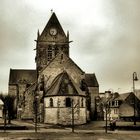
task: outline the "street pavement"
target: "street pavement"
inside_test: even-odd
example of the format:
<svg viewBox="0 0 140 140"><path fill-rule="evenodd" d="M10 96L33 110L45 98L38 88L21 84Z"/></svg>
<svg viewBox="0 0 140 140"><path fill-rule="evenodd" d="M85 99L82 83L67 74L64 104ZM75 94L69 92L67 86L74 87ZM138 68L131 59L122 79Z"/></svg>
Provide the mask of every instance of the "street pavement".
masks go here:
<svg viewBox="0 0 140 140"><path fill-rule="evenodd" d="M4 130L0 130L0 140L87 140L85 139L90 140L140 140L140 131L136 131L130 130L129 131L125 130L118 130L112 131L108 130L108 133L105 133L105 127L104 129L105 123L104 121L100 121L90 122L90 123L85 125L75 126L74 133L72 133L72 129L69 127L60 127L62 126L43 124L39 123L37 128L37 132L35 132L35 125L34 123L30 121L12 120L12 125L21 126L27 126L28 130L6 130L4 133ZM133 122L128 123L124 122L121 123L116 125L126 125L130 126L133 125ZM2 121L0 124L3 125ZM139 123L136 124L139 125Z"/></svg>
<svg viewBox="0 0 140 140"><path fill-rule="evenodd" d="M14 131L15 132L9 133L11 132L0 133L0 140L87 140L85 139L90 140L140 140L140 134L113 134L107 133L109 134L103 133L68 133L70 132L66 133L62 132L56 133L55 132L51 133L48 133L44 132L46 133L39 132L35 133L31 132L25 133L18 133Z"/></svg>
<svg viewBox="0 0 140 140"><path fill-rule="evenodd" d="M74 131L76 133L88 133L90 134L101 133L101 134L105 133L105 122L103 121L94 121L84 125L75 126ZM40 123L38 123L37 126L37 131L40 133L71 133L72 131L73 130L69 127L61 127L63 126L52 125ZM12 119L12 124L18 126L25 126L29 129L25 130L6 130L6 132L10 132L11 134L11 132L22 133L34 133L35 131L35 124L33 122L29 121L13 120ZM140 129L139 131L129 130L130 131L126 130L119 130L115 129L117 130L113 131L108 130L107 133L110 134L140 134ZM118 122L117 125L124 126L129 126L133 125L133 122ZM4 120L0 120L0 124L2 125L2 121ZM139 122L136 124L140 126L140 122ZM4 130L0 130L0 132L4 132Z"/></svg>
<svg viewBox="0 0 140 140"><path fill-rule="evenodd" d="M95 135L95 134L102 135L106 135L105 130L105 122L103 121L93 121L88 124L84 125L75 126L74 130L75 134L84 135L84 134ZM39 123L37 128L37 132L40 134L49 134L47 133L54 134L52 133L68 134L68 135L72 134L72 128L68 127L52 125L44 124ZM34 123L30 121L12 120L12 125L19 126L25 126L29 129L25 130L9 130L3 131L5 130L0 130L0 137L2 133L5 132L9 134L30 134L35 133L35 125ZM112 135L131 135L129 134L135 135L139 135L139 140L140 140L140 130L135 131L133 130L121 130L117 129L114 131L110 131L108 128L107 132L108 136L109 134ZM133 126L133 122L117 122L117 125L122 126ZM3 120L1 118L0 122L0 126L4 125L3 124ZM137 126L140 126L140 122L137 122Z"/></svg>

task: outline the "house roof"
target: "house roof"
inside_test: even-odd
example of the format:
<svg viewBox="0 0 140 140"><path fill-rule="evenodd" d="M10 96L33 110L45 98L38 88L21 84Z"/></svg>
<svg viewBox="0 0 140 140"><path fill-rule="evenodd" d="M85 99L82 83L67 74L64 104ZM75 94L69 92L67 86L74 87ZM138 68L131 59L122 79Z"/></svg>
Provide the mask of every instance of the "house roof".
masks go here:
<svg viewBox="0 0 140 140"><path fill-rule="evenodd" d="M123 100L123 101L133 92L129 92L127 93L119 94L119 96L113 100Z"/></svg>
<svg viewBox="0 0 140 140"><path fill-rule="evenodd" d="M99 87L98 81L97 80L95 74L91 74L87 73L85 75L85 81L88 87Z"/></svg>
<svg viewBox="0 0 140 140"><path fill-rule="evenodd" d="M9 84L16 84L20 82L25 82L30 84L34 82L37 78L37 74L36 70L28 69L10 69Z"/></svg>
<svg viewBox="0 0 140 140"><path fill-rule="evenodd" d="M63 95L67 96L65 95L80 95L85 96L85 92L82 91L76 84L73 80L68 74L66 71L64 71L58 75L54 80L51 85L49 89L46 91L45 96L50 96L59 95L63 96Z"/></svg>
<svg viewBox="0 0 140 140"><path fill-rule="evenodd" d="M116 95L111 94L111 95L108 99L105 97L101 97L101 102L113 101L118 100L125 101L126 98L131 94L133 93L131 92L127 93L120 94L116 93ZM117 94L118 94L118 95L117 96Z"/></svg>

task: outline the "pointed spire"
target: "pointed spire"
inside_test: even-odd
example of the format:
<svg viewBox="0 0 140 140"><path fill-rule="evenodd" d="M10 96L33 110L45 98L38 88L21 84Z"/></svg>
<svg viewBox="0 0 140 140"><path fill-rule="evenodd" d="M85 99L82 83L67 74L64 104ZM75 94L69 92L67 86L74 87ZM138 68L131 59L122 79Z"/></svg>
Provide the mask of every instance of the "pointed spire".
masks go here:
<svg viewBox="0 0 140 140"><path fill-rule="evenodd" d="M51 14L53 14L54 13L52 8L51 10Z"/></svg>
<svg viewBox="0 0 140 140"><path fill-rule="evenodd" d="M58 31L60 31L56 33L59 33L62 37L63 39L67 39L66 36L65 32L64 32L62 27L54 11L51 10L51 12L52 12L49 20L43 31L40 35L39 40L43 40L41 41L45 40L46 41L50 39L47 35L49 35L51 27L52 28L54 28Z"/></svg>
<svg viewBox="0 0 140 140"><path fill-rule="evenodd" d="M69 42L69 31L67 31L67 38Z"/></svg>
<svg viewBox="0 0 140 140"><path fill-rule="evenodd" d="M37 41L40 35L39 30L38 28L37 37Z"/></svg>

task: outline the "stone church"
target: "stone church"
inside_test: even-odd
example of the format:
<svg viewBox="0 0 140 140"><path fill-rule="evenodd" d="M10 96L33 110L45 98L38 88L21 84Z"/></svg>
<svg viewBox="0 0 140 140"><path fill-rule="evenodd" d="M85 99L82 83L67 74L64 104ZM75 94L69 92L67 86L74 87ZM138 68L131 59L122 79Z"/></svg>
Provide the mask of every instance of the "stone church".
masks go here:
<svg viewBox="0 0 140 140"><path fill-rule="evenodd" d="M47 24L40 35L39 30L37 34L36 45L36 55L35 59L36 63L36 69L10 69L9 82L9 94L16 96L16 112L15 116L19 119L34 120L36 112L37 114L37 120L40 122L55 124L69 125L72 124L72 115L74 120L75 124L84 124L88 121L95 119L96 115L95 106L95 98L99 93L99 86L98 82L94 73L86 73L71 59L69 55L70 51L69 49L70 47L69 32L65 33L55 13L53 12Z"/></svg>

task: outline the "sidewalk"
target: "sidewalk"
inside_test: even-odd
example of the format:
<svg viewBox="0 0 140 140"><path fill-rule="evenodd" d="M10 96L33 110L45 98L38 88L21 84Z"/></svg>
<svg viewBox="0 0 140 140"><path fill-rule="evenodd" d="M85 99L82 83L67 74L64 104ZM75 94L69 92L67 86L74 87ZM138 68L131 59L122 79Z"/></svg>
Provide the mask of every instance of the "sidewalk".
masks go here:
<svg viewBox="0 0 140 140"><path fill-rule="evenodd" d="M90 123L85 125L75 126L74 130L76 134L77 133L105 133L104 122L102 121L97 121L95 122L90 122ZM69 127L54 125L45 124L41 123L38 123L37 129L38 133L71 133L72 131L73 130ZM25 121L17 120L12 120L12 125L21 126L26 126L27 128L27 130L7 130L5 131L11 133L11 132L15 133L13 132L20 133L34 133L35 131L35 124L33 122L27 121L29 122ZM131 133L136 134L140 134L140 131L126 130L118 130L112 131L108 130L108 133L115 134L129 134ZM4 130L0 130L0 134L2 132L4 132ZM127 123L127 125L130 124L132 123Z"/></svg>
<svg viewBox="0 0 140 140"><path fill-rule="evenodd" d="M72 133L72 132L71 128L65 129L42 129L38 128L37 131L37 133L43 133L41 134L46 133ZM80 130L74 130L74 133L78 133L78 134L82 133L89 134L106 134L105 131L106 130L82 130L78 129ZM133 134L140 135L140 131L121 131L123 130L119 131L120 130L110 131L108 130L107 134L127 134L125 135L129 134ZM8 133L36 133L34 129L30 130L6 130L5 132ZM5 130L0 130L0 133L4 133L4 131Z"/></svg>

